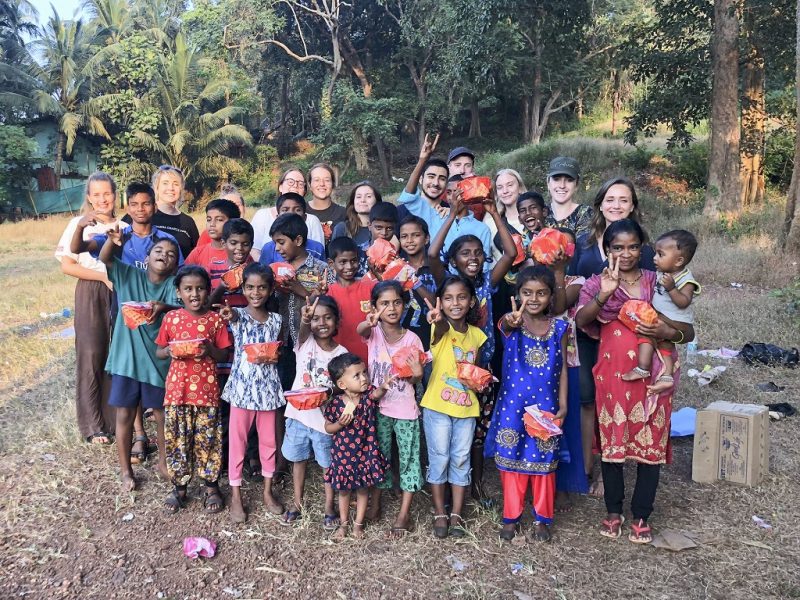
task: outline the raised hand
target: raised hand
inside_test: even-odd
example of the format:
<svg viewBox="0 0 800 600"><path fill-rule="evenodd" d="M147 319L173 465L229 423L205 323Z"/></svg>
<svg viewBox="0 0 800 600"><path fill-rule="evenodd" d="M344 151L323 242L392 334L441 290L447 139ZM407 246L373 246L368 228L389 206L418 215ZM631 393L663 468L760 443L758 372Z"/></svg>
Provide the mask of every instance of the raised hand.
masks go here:
<svg viewBox="0 0 800 600"><path fill-rule="evenodd" d="M668 292L675 288L676 284L674 279L672 275L668 273L663 273L661 276L660 282L664 289Z"/></svg>
<svg viewBox="0 0 800 600"><path fill-rule="evenodd" d="M305 305L301 309L301 318L302 322L306 324L310 324L316 308L318 304L319 300L319 296L317 296L312 305L310 295L306 299Z"/></svg>
<svg viewBox="0 0 800 600"><path fill-rule="evenodd" d="M553 261L550 267L553 271L564 271L571 261L571 257L569 257L563 249L559 249L556 253Z"/></svg>
<svg viewBox="0 0 800 600"><path fill-rule="evenodd" d="M379 311L372 310L367 316L366 321L371 328L373 328L377 326L380 320L381 316L388 306L384 305Z"/></svg>
<svg viewBox="0 0 800 600"><path fill-rule="evenodd" d="M118 246L122 246L122 235L118 222L113 228L107 231L107 235L109 239L111 239L114 244Z"/></svg>
<svg viewBox="0 0 800 600"><path fill-rule="evenodd" d="M315 291L317 295L323 295L327 294L328 290L329 267L325 267L324 271L323 271L321 280L318 283Z"/></svg>
<svg viewBox="0 0 800 600"><path fill-rule="evenodd" d="M426 132L422 146L420 150L420 158L426 160L432 155L436 148L439 140L439 134L438 132L433 140L429 140L429 136Z"/></svg>
<svg viewBox="0 0 800 600"><path fill-rule="evenodd" d="M392 374L388 374L384 380L384 381L380 387L385 391L387 391L393 386L396 381L396 376Z"/></svg>
<svg viewBox="0 0 800 600"><path fill-rule="evenodd" d="M83 228L97 224L96 215L97 213L94 211L90 211L81 218L78 223L78 228Z"/></svg>
<svg viewBox="0 0 800 600"><path fill-rule="evenodd" d="M609 265L602 270L600 281L600 290L602 294L612 295L618 288L620 284L619 271L619 267L620 259L609 253L608 258Z"/></svg>
<svg viewBox="0 0 800 600"><path fill-rule="evenodd" d="M428 310L426 317L429 324L431 324L443 321L445 317L442 311L441 304L441 298L437 298L435 307L427 298L424 299L427 306Z"/></svg>
<svg viewBox="0 0 800 600"><path fill-rule="evenodd" d="M456 216L460 213L463 207L463 203L462 192L459 188L453 191L449 200L450 208L450 214Z"/></svg>
<svg viewBox="0 0 800 600"><path fill-rule="evenodd" d="M482 203L484 207L485 212L491 216L499 214L496 203L492 196L491 192L490 190L490 195L483 199Z"/></svg>
<svg viewBox="0 0 800 600"><path fill-rule="evenodd" d="M506 324L509 328L514 329L519 328L522 324L524 311L527 305L528 299L523 300L519 308L516 305L516 300L513 296L511 299L512 309L505 317Z"/></svg>

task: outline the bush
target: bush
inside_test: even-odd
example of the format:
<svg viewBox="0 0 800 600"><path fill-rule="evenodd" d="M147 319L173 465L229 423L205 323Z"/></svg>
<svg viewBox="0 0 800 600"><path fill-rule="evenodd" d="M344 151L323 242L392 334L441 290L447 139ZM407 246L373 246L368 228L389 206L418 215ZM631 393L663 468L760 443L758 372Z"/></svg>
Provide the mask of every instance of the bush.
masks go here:
<svg viewBox="0 0 800 600"><path fill-rule="evenodd" d="M673 164L676 171L676 175L683 179L693 188L704 188L706 184L709 158L709 146L707 142L693 144L686 147L678 148L674 148L668 152L667 156Z"/></svg>
<svg viewBox="0 0 800 600"><path fill-rule="evenodd" d="M772 131L767 137L766 142L764 168L766 178L768 182L783 189L787 188L790 182L792 174L795 143L794 132L783 128Z"/></svg>
<svg viewBox="0 0 800 600"><path fill-rule="evenodd" d="M269 145L256 145L250 156L245 162L242 170L237 179L237 183L240 187L248 203L255 206L261 206L275 199L277 192L277 182L280 175L279 170L280 162L276 148Z"/></svg>

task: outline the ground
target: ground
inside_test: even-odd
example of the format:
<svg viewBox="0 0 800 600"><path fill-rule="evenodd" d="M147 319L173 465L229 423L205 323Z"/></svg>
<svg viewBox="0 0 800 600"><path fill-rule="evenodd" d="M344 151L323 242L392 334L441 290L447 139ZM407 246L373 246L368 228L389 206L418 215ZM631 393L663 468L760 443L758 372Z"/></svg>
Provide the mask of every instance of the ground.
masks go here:
<svg viewBox="0 0 800 600"><path fill-rule="evenodd" d="M800 460L800 415L770 425L771 469L764 483L752 489L722 482L704 486L691 481L692 438L674 440L674 463L664 469L652 522L655 530L670 528L692 532L700 546L677 553L601 537L596 530L604 513L602 501L577 497L573 513L557 517L552 544L503 545L496 539L500 520L497 512L470 507L466 514L470 536L461 541L432 539L430 497L420 493L414 503L414 531L402 541L392 543L383 537L399 501L388 497L382 522L368 527L366 541L333 545L321 529L321 480L317 469L309 486L309 506L299 527L284 528L261 507L259 485L245 484L244 492L253 513L246 525L233 525L227 514L203 515L195 488L191 504L176 516L166 516L161 507L169 486L155 478L152 464L136 470L141 489L131 494L120 494L114 449L82 444L74 424L74 352L71 339L46 338L71 325L70 319L42 319L38 313L55 313L72 305L73 282L61 274L51 253L67 219L0 225L0 339L5 350L0 377L0 598L371 598L420 597L609 599L622 598L800 598L800 492L796 477ZM739 347L747 341L766 341L785 346L798 345L798 330L782 301L768 294L797 274L796 258L780 256L766 226L736 237L716 233L689 216L681 220L702 230L701 248L692 268L705 287L696 318L701 348ZM715 399L760 403L788 400L800 409L798 371L748 367L735 360L721 379L702 389L687 377L682 381L675 405L702 407ZM218 543L216 558L189 561L180 550L185 536L207 536ZM781 394L759 393L754 384L768 380L787 387ZM648 214L661 225L672 208L651 206ZM489 469L489 488L499 501L497 473ZM773 525L769 531L754 525L754 514Z"/></svg>

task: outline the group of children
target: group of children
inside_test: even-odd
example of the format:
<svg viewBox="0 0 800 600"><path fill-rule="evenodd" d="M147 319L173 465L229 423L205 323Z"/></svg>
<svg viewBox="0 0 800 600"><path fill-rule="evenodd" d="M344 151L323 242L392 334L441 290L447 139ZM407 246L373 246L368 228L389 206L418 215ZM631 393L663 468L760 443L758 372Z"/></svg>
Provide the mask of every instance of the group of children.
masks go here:
<svg viewBox="0 0 800 600"><path fill-rule="evenodd" d="M164 504L171 513L183 509L193 474L203 480L205 511L216 514L226 506L218 481L226 469L230 487L230 517L237 523L248 519L241 492L243 472L256 446L264 487L264 505L289 526L301 517L308 461L312 459L324 470L324 526L338 541L349 535L363 537L365 524L380 517L382 491L400 488L400 507L387 534L397 539L409 530L413 497L428 482L433 495L435 537L465 536L464 504L469 487L480 500L483 456L493 459L500 471L503 495L503 539L512 539L518 530L527 488L532 488L536 540L550 540L558 468L571 462L560 435L533 437L525 415L533 408L559 425L567 419L575 334L571 313L582 281L565 275L569 257L562 255L548 268L517 256L519 247L491 197L481 205L495 225L502 256L493 262L490 239L448 179L448 163L429 158L436 144L427 140L399 206L378 202L369 212L369 241L360 245L346 235L333 238L325 245L309 242L305 201L299 193L283 193L257 263L251 257L255 232L232 201L219 199L206 205L207 244L195 248L184 260L175 239L149 225L154 197L147 184L130 184L126 193L133 226L84 241L83 229L94 224L90 214L80 221L71 250L98 252L116 292L118 304L150 302L147 321L133 329L117 318L107 368L113 377L109 403L117 408L116 434L123 487L129 492L137 486L129 455L137 408L152 409L158 426L159 470L174 486ZM543 227L547 208L540 193L526 192L516 202L524 228L522 251ZM284 507L273 492L278 460L292 462L293 494ZM388 244L411 269L400 281L385 275L386 262L369 255ZM499 385L476 384L472 367L490 368L497 340L504 350ZM328 400L311 408L298 408L283 393L319 388L331 390ZM491 299L501 281L513 287L512 311L494 315ZM642 377L649 360L645 349L641 367L625 377ZM579 450L571 456L572 468L584 473ZM250 346L276 347L278 351L252 355ZM668 291L679 283L668 279Z"/></svg>

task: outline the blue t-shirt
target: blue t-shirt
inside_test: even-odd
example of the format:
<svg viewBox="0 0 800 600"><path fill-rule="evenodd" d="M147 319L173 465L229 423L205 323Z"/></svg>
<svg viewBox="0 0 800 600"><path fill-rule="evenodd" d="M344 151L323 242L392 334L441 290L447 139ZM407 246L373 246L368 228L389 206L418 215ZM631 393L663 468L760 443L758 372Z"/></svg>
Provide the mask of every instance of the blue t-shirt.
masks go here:
<svg viewBox="0 0 800 600"><path fill-rule="evenodd" d="M285 260L277 251L274 241L269 241L263 246L259 260L260 263L268 266L277 262L285 262ZM311 239L307 239L305 248L310 255L319 260L325 261L326 259L324 246L320 243Z"/></svg>
<svg viewBox="0 0 800 600"><path fill-rule="evenodd" d="M155 244L155 238L166 238L178 243L175 237L155 226L152 227L151 234L147 236L139 236L134 233L130 225L122 229L122 245L115 248L114 256L123 263L143 270L147 269L146 260L150 248ZM98 245L98 249L102 248L106 241L108 236L100 233L92 238ZM178 244L178 266L182 265L185 259Z"/></svg>

